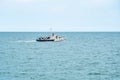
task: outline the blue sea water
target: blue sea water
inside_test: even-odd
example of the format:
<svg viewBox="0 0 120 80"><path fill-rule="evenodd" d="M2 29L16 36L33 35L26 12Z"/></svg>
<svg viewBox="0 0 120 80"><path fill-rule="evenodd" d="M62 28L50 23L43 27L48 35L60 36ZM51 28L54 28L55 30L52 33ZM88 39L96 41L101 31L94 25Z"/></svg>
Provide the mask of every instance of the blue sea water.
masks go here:
<svg viewBox="0 0 120 80"><path fill-rule="evenodd" d="M89 32L67 32L55 33L57 34L65 37L65 41L59 42L36 42L35 40L37 37L47 35L51 33L27 32L1 32L0 35L0 80L120 80L120 33L108 32L110 33L96 32L91 33Z"/></svg>

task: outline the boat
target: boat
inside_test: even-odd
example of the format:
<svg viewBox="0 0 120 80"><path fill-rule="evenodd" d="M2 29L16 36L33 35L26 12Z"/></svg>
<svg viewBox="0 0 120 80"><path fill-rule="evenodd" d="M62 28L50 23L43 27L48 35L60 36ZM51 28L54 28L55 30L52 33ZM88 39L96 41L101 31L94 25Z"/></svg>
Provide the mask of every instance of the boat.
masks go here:
<svg viewBox="0 0 120 80"><path fill-rule="evenodd" d="M56 35L53 33L49 36L45 37L40 37L37 39L35 40L39 42L40 42L53 41L63 41L65 39L63 37Z"/></svg>

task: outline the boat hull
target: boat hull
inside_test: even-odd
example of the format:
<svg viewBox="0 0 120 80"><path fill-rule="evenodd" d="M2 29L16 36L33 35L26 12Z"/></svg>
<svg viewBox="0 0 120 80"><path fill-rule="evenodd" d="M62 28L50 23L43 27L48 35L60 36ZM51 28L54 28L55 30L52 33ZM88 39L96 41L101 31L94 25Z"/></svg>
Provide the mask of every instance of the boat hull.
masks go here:
<svg viewBox="0 0 120 80"><path fill-rule="evenodd" d="M54 41L54 39L48 40L40 40L38 39L35 41L42 42Z"/></svg>

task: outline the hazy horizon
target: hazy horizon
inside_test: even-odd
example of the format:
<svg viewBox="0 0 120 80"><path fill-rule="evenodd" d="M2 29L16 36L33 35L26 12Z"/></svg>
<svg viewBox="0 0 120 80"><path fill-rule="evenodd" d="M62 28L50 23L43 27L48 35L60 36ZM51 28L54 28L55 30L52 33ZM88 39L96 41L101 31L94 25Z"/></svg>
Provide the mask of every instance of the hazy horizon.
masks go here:
<svg viewBox="0 0 120 80"><path fill-rule="evenodd" d="M91 32L119 32L120 30L120 1L118 0L75 0L74 1L72 0L48 0L1 0L0 3L0 32L49 32L52 27L52 29L53 32Z"/></svg>

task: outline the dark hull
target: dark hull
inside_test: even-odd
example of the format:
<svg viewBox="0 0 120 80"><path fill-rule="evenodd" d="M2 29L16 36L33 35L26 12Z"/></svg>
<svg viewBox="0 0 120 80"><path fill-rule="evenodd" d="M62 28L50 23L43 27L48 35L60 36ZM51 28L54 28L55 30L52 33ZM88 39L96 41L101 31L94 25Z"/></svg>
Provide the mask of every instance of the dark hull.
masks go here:
<svg viewBox="0 0 120 80"><path fill-rule="evenodd" d="M54 41L55 40L41 40L38 39L35 41L42 42Z"/></svg>

